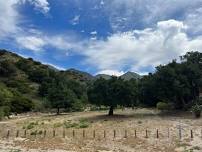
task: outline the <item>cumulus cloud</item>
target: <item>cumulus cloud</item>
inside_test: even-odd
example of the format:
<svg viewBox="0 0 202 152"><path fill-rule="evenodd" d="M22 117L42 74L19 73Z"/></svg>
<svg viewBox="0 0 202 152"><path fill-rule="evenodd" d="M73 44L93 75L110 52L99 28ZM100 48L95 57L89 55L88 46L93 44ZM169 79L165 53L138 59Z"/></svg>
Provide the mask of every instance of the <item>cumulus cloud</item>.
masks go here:
<svg viewBox="0 0 202 152"><path fill-rule="evenodd" d="M48 13L50 9L49 2L46 0L17 0L20 1L22 3L28 2L32 5L33 5L36 10L42 12L40 13L47 14Z"/></svg>
<svg viewBox="0 0 202 152"><path fill-rule="evenodd" d="M32 51L37 52L45 51L46 47L50 47L54 48L58 50L66 51L66 54L69 54L69 51L80 50L82 50L84 45L83 46L83 41L80 41L72 36L74 35L66 34L69 36L63 35L65 34L52 35L44 33L34 29L31 29L26 35L22 35L17 37L16 40L17 44L21 47Z"/></svg>
<svg viewBox="0 0 202 152"><path fill-rule="evenodd" d="M3 1L5 0L0 0L0 24L1 22L0 31L0 40L9 38L14 39L14 38L24 34L26 33L27 29L24 28L19 25L23 22L23 15L19 14L19 12L17 9L19 5L25 4L25 2L29 2L30 4L34 5L35 8L43 13L47 13L50 9L49 4L47 0L9 0Z"/></svg>
<svg viewBox="0 0 202 152"><path fill-rule="evenodd" d="M113 75L120 75L129 70L136 72L143 73L150 71L157 65L166 63L188 51L198 51L202 52L202 27L200 22L202 19L202 0L185 0L157 0L153 1L149 0L123 0L118 0L104 1L103 9L109 18L109 22L113 30L113 34L101 39L95 31L91 33L91 37L83 39L72 37L72 34L58 34L52 35L36 29L28 29L20 26L22 19L22 17L17 10L17 5L27 2L33 5L35 9L45 14L49 12L50 8L49 4L47 0L8 0L6 1L0 0L0 20L1 24L0 29L0 39L12 38L17 45L19 46L36 52L45 51L46 47L53 48L67 52L72 51L73 53L81 55L85 57L83 63L91 66L101 73ZM80 15L76 15L72 20L72 24L75 25L79 23ZM182 20L172 19L173 15L177 16Z"/></svg>
<svg viewBox="0 0 202 152"><path fill-rule="evenodd" d="M198 36L191 38L186 34L187 30L187 25L181 21L173 20L159 21L154 28L146 28L142 30L134 30L126 32L121 32L113 34L109 36L105 39L84 40L84 39L81 40L64 35L46 35L42 33L38 32L33 33L34 36L30 36L19 38L18 37L17 41L20 45L28 49L35 51L39 51L44 50L46 46L69 52L70 51L77 54L84 56L85 58L83 62L95 68L99 71L98 73L113 75L117 76L123 74L123 68L125 72L126 71L132 71L136 72L141 73L151 72L151 69L160 64L164 64L181 55L189 51L202 51L202 36Z"/></svg>
<svg viewBox="0 0 202 152"><path fill-rule="evenodd" d="M175 58L183 54L188 51L192 51L194 50L198 51L202 51L202 37L200 36L193 38L189 38L186 32L187 26L183 22L174 20L159 21L154 28L147 28L143 30L136 30L125 32L113 34L105 40L101 40L93 41L89 42L88 48L83 52L86 56L86 63L91 65L102 71L108 69L115 69L119 71L126 68L133 71L138 72L149 72L146 70L153 68L158 65L166 63Z"/></svg>

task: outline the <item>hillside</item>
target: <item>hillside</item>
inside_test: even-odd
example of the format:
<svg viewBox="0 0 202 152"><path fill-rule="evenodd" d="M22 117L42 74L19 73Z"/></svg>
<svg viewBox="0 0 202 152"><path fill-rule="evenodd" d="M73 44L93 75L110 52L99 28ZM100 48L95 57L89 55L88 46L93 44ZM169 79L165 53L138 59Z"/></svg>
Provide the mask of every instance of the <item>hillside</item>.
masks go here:
<svg viewBox="0 0 202 152"><path fill-rule="evenodd" d="M71 107L82 108L81 103L87 101L86 85L82 85L92 79L92 77L90 74L72 69L65 71L60 71L48 65L45 65L37 61L35 61L31 58L24 58L14 53L10 52L6 50L0 50L0 111L0 117L1 119L2 107L4 112L7 110L4 109L10 109L7 111L15 112L23 112L33 110L41 110L47 107L57 107L57 101L59 97L61 101L62 100L67 101L67 96L69 100L64 106ZM52 96L56 94L62 94L58 96ZM49 103L52 99L57 100ZM59 88L56 90L54 89Z"/></svg>
<svg viewBox="0 0 202 152"><path fill-rule="evenodd" d="M74 69L69 69L63 72L62 73L69 78L77 81L84 82L88 82L93 80L94 78L92 75L86 72L84 72Z"/></svg>

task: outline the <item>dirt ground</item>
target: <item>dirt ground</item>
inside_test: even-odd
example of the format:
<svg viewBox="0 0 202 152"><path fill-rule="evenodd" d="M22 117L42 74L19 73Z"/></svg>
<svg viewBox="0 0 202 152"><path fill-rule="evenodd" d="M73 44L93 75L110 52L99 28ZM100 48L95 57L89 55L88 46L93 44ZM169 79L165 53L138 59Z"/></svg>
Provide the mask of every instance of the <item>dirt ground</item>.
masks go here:
<svg viewBox="0 0 202 152"><path fill-rule="evenodd" d="M38 113L22 115L0 122L0 152L189 152L202 151L202 119L194 119L191 113L180 113L164 114L152 109L138 109L134 110L128 109L122 110L116 110L114 116L106 116L107 111L91 112L84 112L68 113L57 116L49 114L44 114Z"/></svg>

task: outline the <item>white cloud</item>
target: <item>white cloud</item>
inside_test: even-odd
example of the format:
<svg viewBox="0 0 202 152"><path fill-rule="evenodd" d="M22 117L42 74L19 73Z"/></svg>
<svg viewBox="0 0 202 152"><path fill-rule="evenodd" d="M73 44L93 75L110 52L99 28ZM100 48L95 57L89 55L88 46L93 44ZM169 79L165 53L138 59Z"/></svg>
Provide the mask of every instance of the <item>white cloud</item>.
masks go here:
<svg viewBox="0 0 202 152"><path fill-rule="evenodd" d="M0 40L11 38L12 39L18 38L19 36L26 35L28 29L25 28L19 25L23 22L24 15L19 14L17 7L21 5L26 3L24 2L28 2L35 6L36 9L44 13L47 13L49 10L49 4L47 0L9 0L3 1L5 0L0 0Z"/></svg>
<svg viewBox="0 0 202 152"><path fill-rule="evenodd" d="M51 47L64 51L68 53L70 52L85 56L85 64L89 65L97 69L101 73L113 75L118 75L122 74L124 69L140 73L145 73L152 68L160 64L164 64L181 55L188 51L194 51L192 50L202 51L202 36L198 36L194 38L190 39L186 33L187 27L183 22L174 20L159 21L154 28L147 28L143 30L135 30L126 32L122 32L110 35L106 39L80 40L76 38L71 37L71 35L46 35L37 31L33 32L33 36L21 37L18 38L17 41L20 45L28 49L35 51L39 51L44 50L46 46Z"/></svg>
<svg viewBox="0 0 202 152"><path fill-rule="evenodd" d="M80 16L81 15L77 15L69 22L73 25L75 25L79 24Z"/></svg>
<svg viewBox="0 0 202 152"><path fill-rule="evenodd" d="M100 5L104 5L105 4L103 0L101 0Z"/></svg>
<svg viewBox="0 0 202 152"><path fill-rule="evenodd" d="M140 0L117 0L105 1L104 10L108 13L111 26L114 30L114 34L109 36L104 39L98 39L96 31L91 32L93 37L86 39L72 38L72 35L66 34L61 35L59 34L51 35L35 29L29 29L19 26L22 20L22 16L18 13L16 5L19 5L19 2L30 2L38 10L45 14L49 12L50 8L49 4L47 0L8 0L6 1L0 0L0 40L6 38L11 38L15 40L19 46L37 52L44 50L46 47L50 47L67 52L71 51L74 53L85 56L85 64L90 65L97 69L99 71L106 74L113 74L117 75L121 74L123 69L127 69L136 72L142 73L147 72L152 67L169 62L171 59L176 58L188 51L194 51L192 50L202 51L202 28L201 24L202 8L202 0L185 0L158 0L154 1L146 0L138 1ZM178 10L182 15L184 20L179 21L171 19L172 15L177 13ZM77 25L80 19L80 15L76 15L72 20L72 24ZM135 30L137 25L141 26L142 30ZM123 27L128 32L121 32ZM190 37L190 33L196 35ZM112 5L114 9L110 9Z"/></svg>
<svg viewBox="0 0 202 152"><path fill-rule="evenodd" d="M97 35L97 31L93 31L89 34L93 35Z"/></svg>
<svg viewBox="0 0 202 152"><path fill-rule="evenodd" d="M12 34L12 36L20 30L20 28L18 26L20 18L20 16L19 14L14 8L17 3L17 1L10 0L4 1L5 0L0 0L0 39L2 39L6 37L11 37Z"/></svg>
<svg viewBox="0 0 202 152"><path fill-rule="evenodd" d="M63 70L63 71L67 69L64 68L51 63L43 62L43 64L52 66L53 67L59 70Z"/></svg>
<svg viewBox="0 0 202 152"><path fill-rule="evenodd" d="M190 11L186 14L185 22L188 26L189 33L196 35L200 35L202 32L202 26L201 22L202 18L202 4L201 7L197 9Z"/></svg>
<svg viewBox="0 0 202 152"><path fill-rule="evenodd" d="M114 70L102 70L104 71L100 71L96 73L96 75L99 74L105 74L113 76L120 76L124 74L126 72Z"/></svg>
<svg viewBox="0 0 202 152"><path fill-rule="evenodd" d="M28 2L32 5L33 5L36 10L39 11L44 14L47 14L50 10L49 2L46 0L17 0L20 1L22 3Z"/></svg>
<svg viewBox="0 0 202 152"><path fill-rule="evenodd" d="M168 20L164 21L158 22L155 28L147 28L143 30L137 30L121 33L117 33L110 36L105 40L98 40L90 41L88 47L82 52L86 57L86 63L91 65L95 67L101 71L109 69L114 69L120 71L127 68L129 70L136 72L142 72L140 73L148 72L148 69L154 68L157 65L166 63L188 51L192 51L194 50L198 51L202 51L202 35L194 38L189 38L186 32L187 26L183 22L174 20Z"/></svg>
<svg viewBox="0 0 202 152"><path fill-rule="evenodd" d="M146 27L154 25L159 21L164 20L168 20L172 18L179 18L183 19L186 18L189 20L187 16L189 16L189 14L195 14L199 13L195 10L202 8L202 0L148 0L116 0L112 0L110 1L104 1L108 4L105 5L105 11L108 13L109 17L110 23L114 31L121 31L132 30L136 28ZM127 19L127 21L123 20L123 18ZM200 12L199 17L201 14Z"/></svg>
<svg viewBox="0 0 202 152"><path fill-rule="evenodd" d="M19 46L35 52L45 51L46 47L50 47L54 48L58 50L66 51L66 54L69 54L69 51L79 50L83 49L83 42L81 42L69 34L66 34L69 36L63 35L54 35L46 34L36 30L34 30L34 32L28 32L27 35L22 35L16 38L16 41L18 45ZM33 29L32 30L29 31L33 31Z"/></svg>
<svg viewBox="0 0 202 152"><path fill-rule="evenodd" d="M16 38L17 43L22 47L23 47L30 50L37 51L42 51L44 46L46 45L45 41L41 38L34 36L28 36L24 37L20 37Z"/></svg>

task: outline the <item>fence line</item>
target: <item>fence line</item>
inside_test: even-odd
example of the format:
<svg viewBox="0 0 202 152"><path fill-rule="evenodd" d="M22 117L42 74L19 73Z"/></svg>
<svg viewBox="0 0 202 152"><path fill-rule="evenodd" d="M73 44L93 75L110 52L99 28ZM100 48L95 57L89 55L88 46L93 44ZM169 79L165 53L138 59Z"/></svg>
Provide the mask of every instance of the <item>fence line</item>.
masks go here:
<svg viewBox="0 0 202 152"><path fill-rule="evenodd" d="M8 139L13 138L17 138L21 137L26 138L50 138L48 137L57 138L78 138L82 137L84 139L88 139L92 138L93 139L100 138L107 139L105 138L111 139L132 138L143 138L147 139L150 138L154 139L155 138L160 140L162 139L169 138L173 138L173 137L181 139L186 138L194 139L197 135L198 136L202 139L202 129L200 129L200 134L199 132L198 134L196 130L188 129L184 129L182 134L182 128L180 125L179 128L175 130L171 130L168 127L166 132L164 129L158 129L158 128L154 130L152 129L138 130L136 129L132 131L132 129L125 129L120 131L119 129L109 130L102 130L76 129L67 129L59 130L53 129L52 132L49 130L48 134L46 129L42 130L34 130L36 131L30 130L13 130L1 131L1 133L3 133L0 138L6 138ZM72 134L71 136L71 132L72 130Z"/></svg>

